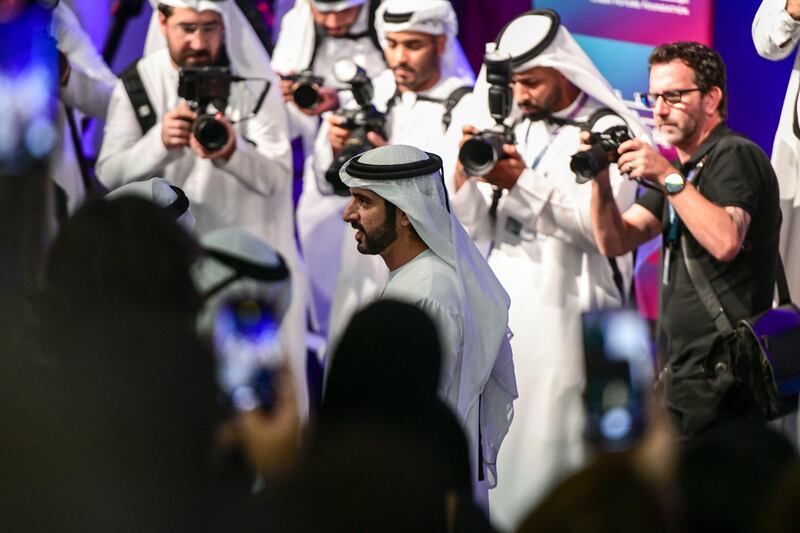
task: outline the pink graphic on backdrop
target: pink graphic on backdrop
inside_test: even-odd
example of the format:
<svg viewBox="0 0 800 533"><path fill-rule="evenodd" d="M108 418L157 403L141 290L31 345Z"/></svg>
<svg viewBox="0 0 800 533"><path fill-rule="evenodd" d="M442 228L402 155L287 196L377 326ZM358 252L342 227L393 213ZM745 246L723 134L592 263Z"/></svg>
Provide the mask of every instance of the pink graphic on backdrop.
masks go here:
<svg viewBox="0 0 800 533"><path fill-rule="evenodd" d="M713 44L713 0L544 0L534 2L537 8L549 8L558 12L566 26L573 33L656 46L663 43L679 40L697 41L709 45Z"/></svg>

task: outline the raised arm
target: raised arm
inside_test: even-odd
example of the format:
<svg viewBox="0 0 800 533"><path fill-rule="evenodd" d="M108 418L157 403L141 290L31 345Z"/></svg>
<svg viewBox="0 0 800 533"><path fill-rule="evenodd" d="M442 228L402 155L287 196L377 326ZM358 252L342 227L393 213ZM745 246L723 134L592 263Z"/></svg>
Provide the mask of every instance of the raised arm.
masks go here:
<svg viewBox="0 0 800 533"><path fill-rule="evenodd" d="M762 57L772 60L780 60L786 58L794 49L800 37L800 0L763 0L755 16L752 26L752 37L757 51Z"/></svg>

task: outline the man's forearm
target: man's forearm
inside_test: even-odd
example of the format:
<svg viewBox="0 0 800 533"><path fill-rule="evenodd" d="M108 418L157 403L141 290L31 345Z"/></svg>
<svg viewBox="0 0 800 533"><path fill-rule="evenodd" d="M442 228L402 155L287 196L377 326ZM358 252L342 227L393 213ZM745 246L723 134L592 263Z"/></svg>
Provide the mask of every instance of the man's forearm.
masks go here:
<svg viewBox="0 0 800 533"><path fill-rule="evenodd" d="M740 245L739 230L732 216L724 208L714 204L701 195L699 191L688 183L683 191L668 198L683 223L695 239L717 260L726 261L733 259L738 253Z"/></svg>
<svg viewBox="0 0 800 533"><path fill-rule="evenodd" d="M600 184L595 179L592 183L591 216L594 235L598 248L602 254L608 257L617 257L630 251L635 247L625 243L631 239L626 236L626 227L614 197L612 188L607 184Z"/></svg>

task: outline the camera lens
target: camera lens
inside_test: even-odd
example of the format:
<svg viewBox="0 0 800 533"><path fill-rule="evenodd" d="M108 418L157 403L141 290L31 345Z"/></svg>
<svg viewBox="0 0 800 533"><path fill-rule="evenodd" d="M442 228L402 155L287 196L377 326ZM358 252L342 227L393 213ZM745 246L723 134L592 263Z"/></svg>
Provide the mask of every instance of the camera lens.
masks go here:
<svg viewBox="0 0 800 533"><path fill-rule="evenodd" d="M304 109L312 108L319 100L319 94L313 83L298 83L293 90L293 99L297 106Z"/></svg>
<svg viewBox="0 0 800 533"><path fill-rule="evenodd" d="M597 173L608 167L609 163L609 156L602 144L598 143L592 145L591 149L587 151L577 153L572 156L570 164L570 169L576 173L576 181L579 183L584 183L594 178Z"/></svg>
<svg viewBox="0 0 800 533"><path fill-rule="evenodd" d="M192 126L192 132L202 146L211 153L222 149L228 141L228 131L222 123L210 115L201 115L195 121Z"/></svg>
<svg viewBox="0 0 800 533"><path fill-rule="evenodd" d="M501 153L503 141L500 137L494 136L481 136L479 135L466 141L459 152L459 160L464 167L466 173L471 176L483 176L489 173L493 169L497 162L501 157Z"/></svg>

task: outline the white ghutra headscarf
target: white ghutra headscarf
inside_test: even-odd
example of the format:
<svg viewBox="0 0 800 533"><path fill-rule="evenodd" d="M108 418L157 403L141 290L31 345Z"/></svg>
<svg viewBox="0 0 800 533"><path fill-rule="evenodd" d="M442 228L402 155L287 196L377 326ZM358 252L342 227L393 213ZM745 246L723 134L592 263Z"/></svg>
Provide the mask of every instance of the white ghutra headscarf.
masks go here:
<svg viewBox="0 0 800 533"><path fill-rule="evenodd" d="M418 32L433 35L445 35L447 39L445 51L440 61L442 78L455 77L459 78L472 85L475 80L473 71L467 60L462 48L457 39L458 29L458 21L451 3L445 0L385 0L377 10L375 24L379 41L385 50L387 43L386 33L403 32Z"/></svg>
<svg viewBox="0 0 800 533"><path fill-rule="evenodd" d="M510 55L512 59L512 69L515 74L537 67L549 67L558 71L582 91L624 119L636 137L650 139L650 135L636 114L629 110L620 97L616 95L610 85L567 29L561 24L558 14L549 9L528 11L509 22L500 32L495 42L497 52ZM488 110L488 85L484 66L473 91L475 105L471 107L471 116L466 122L482 128L494 125ZM515 104L511 119L519 118L523 113Z"/></svg>
<svg viewBox="0 0 800 533"><path fill-rule="evenodd" d="M225 39L225 49L230 61L232 69L236 75L244 77L269 79L274 86L279 80L271 68L269 55L249 22L234 1L230 0L150 0L153 11L145 43L144 51L145 55L167 46L166 40L160 31L158 5L162 4L173 7L191 9L199 12L206 11L213 11L219 13L223 20Z"/></svg>

